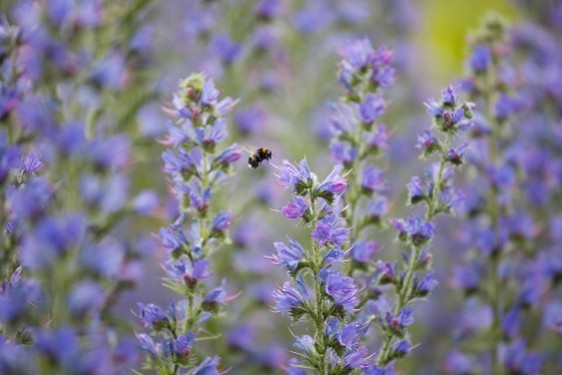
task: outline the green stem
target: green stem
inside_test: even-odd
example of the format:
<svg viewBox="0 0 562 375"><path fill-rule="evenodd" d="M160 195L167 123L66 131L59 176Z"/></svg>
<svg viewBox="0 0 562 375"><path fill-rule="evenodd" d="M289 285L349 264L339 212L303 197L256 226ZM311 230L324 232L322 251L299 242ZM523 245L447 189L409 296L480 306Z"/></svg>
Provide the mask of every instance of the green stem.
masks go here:
<svg viewBox="0 0 562 375"><path fill-rule="evenodd" d="M320 249L312 239L311 246L313 269L312 267L313 275L313 279L316 303L315 306L314 316L316 328L316 335L318 344L319 358L320 361L319 368L321 374L326 374L326 363L324 354L326 350L326 345L324 337L325 327L325 323L323 311L322 296L322 286L318 278L321 266L321 258ZM315 210L315 200L311 198L311 215L313 219L311 221L311 228L315 227L317 222L317 218ZM312 189L309 194L312 197Z"/></svg>

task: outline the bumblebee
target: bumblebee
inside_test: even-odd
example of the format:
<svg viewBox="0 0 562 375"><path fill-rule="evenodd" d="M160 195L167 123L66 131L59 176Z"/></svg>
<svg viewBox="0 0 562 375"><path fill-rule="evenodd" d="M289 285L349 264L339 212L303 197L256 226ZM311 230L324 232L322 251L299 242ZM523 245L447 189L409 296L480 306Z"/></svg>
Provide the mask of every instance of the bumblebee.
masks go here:
<svg viewBox="0 0 562 375"><path fill-rule="evenodd" d="M248 166L253 169L255 169L265 160L270 160L272 157L272 152L268 149L264 147L261 147L249 156L248 161Z"/></svg>

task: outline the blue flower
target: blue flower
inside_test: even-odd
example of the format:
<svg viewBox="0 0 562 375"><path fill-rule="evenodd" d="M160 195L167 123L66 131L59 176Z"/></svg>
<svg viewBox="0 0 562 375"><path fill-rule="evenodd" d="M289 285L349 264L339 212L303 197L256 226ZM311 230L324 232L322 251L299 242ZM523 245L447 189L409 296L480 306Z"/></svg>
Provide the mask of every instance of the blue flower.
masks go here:
<svg viewBox="0 0 562 375"><path fill-rule="evenodd" d="M220 362L220 357L216 356L212 357L208 357L198 366L193 370L193 375L219 375L219 373L217 369L217 367Z"/></svg>
<svg viewBox="0 0 562 375"><path fill-rule="evenodd" d="M145 327L150 327L156 330L160 330L164 328L168 328L170 325L170 321L164 310L158 306L153 304L149 304L137 303L140 310L140 315L138 316L141 320Z"/></svg>
<svg viewBox="0 0 562 375"><path fill-rule="evenodd" d="M352 349L358 346L361 338L365 335L370 325L366 324L362 324L358 322L352 322L347 325L338 333L337 338L340 344L344 346L348 349Z"/></svg>
<svg viewBox="0 0 562 375"><path fill-rule="evenodd" d="M213 220L212 225L212 231L216 234L222 234L229 228L232 223L232 218L233 220L232 214L231 212L223 211L219 211Z"/></svg>
<svg viewBox="0 0 562 375"><path fill-rule="evenodd" d="M371 124L384 113L385 108L385 104L384 100L380 94L374 94L368 93L365 97L364 101L359 105L359 117L362 122L366 124Z"/></svg>
<svg viewBox="0 0 562 375"><path fill-rule="evenodd" d="M393 346L394 351L394 355L396 358L400 358L409 355L411 350L411 345L409 341L405 340L400 340L396 342L395 342Z"/></svg>
<svg viewBox="0 0 562 375"><path fill-rule="evenodd" d="M367 361L368 353L367 349L363 346L360 346L355 349L351 350L346 354L344 359L346 366L353 368L362 368L368 365L368 359Z"/></svg>
<svg viewBox="0 0 562 375"><path fill-rule="evenodd" d="M290 271L295 271L300 263L304 261L303 257L304 255L304 250L300 244L296 240L291 238L289 241L289 247L282 242L275 242L274 246L278 253L274 255L271 258L274 264L281 264Z"/></svg>
<svg viewBox="0 0 562 375"><path fill-rule="evenodd" d="M282 186L286 188L293 188L300 196L304 190L312 187L313 182L316 178L316 176L312 174L305 159L304 159L299 163L299 167L295 166L285 159L283 162L283 166L278 169L277 177Z"/></svg>
<svg viewBox="0 0 562 375"><path fill-rule="evenodd" d="M309 298L307 294L300 293L307 290L306 289L298 288L302 290L295 289L290 282L285 282L280 290L274 291L273 296L276 303L276 311L283 313L290 312L292 313L296 310L301 309L305 306Z"/></svg>
<svg viewBox="0 0 562 375"><path fill-rule="evenodd" d="M436 138L432 134L429 130L425 130L422 135L418 134L417 139L417 143L416 147L422 150L424 156L426 157L430 155L435 151L439 149L440 146Z"/></svg>
<svg viewBox="0 0 562 375"><path fill-rule="evenodd" d="M473 47L471 56L469 58L469 65L472 71L476 74L480 74L486 71L492 62L492 51L488 45L480 45L480 44Z"/></svg>
<svg viewBox="0 0 562 375"><path fill-rule="evenodd" d="M407 185L409 204L415 204L426 199L425 187L423 182L418 176L414 176Z"/></svg>
<svg viewBox="0 0 562 375"><path fill-rule="evenodd" d="M219 305L225 305L227 298L227 293L225 288L226 286L226 280L223 280L220 286L213 289L206 295L202 302L202 308L207 311L211 311L213 312L218 310Z"/></svg>
<svg viewBox="0 0 562 375"><path fill-rule="evenodd" d="M371 64L373 60L375 52L369 40L365 38L363 39L355 40L341 46L339 52L340 56L342 56L345 63L349 64L353 69L359 70L364 68Z"/></svg>
<svg viewBox="0 0 562 375"><path fill-rule="evenodd" d="M338 272L334 273L331 273L327 275L325 289L327 294L333 298L335 304L343 307L346 312L351 313L359 302L358 291L352 278L347 277L346 278L342 272Z"/></svg>
<svg viewBox="0 0 562 375"><path fill-rule="evenodd" d="M356 240L351 250L351 256L354 261L361 263L366 263L372 260L373 256L380 248L378 244L374 241Z"/></svg>
<svg viewBox="0 0 562 375"><path fill-rule="evenodd" d="M361 184L362 188L370 192L375 191L380 191L385 189L384 172L371 164L368 164L361 169Z"/></svg>
<svg viewBox="0 0 562 375"><path fill-rule="evenodd" d="M395 316L389 311L386 312L385 319L387 324L391 327L396 330L401 331L406 327L411 325L414 323L414 319L412 315L412 311L409 307L405 307L400 310L396 316Z"/></svg>
<svg viewBox="0 0 562 375"><path fill-rule="evenodd" d="M316 353L315 345L315 341L311 336L307 335L302 335L304 336L296 336L294 346L308 354L312 354Z"/></svg>
<svg viewBox="0 0 562 375"><path fill-rule="evenodd" d="M398 231L401 238L409 238L415 246L420 246L424 244L434 236L435 230L433 224L424 220L418 216L411 216L406 219L393 219L391 222L394 227Z"/></svg>
<svg viewBox="0 0 562 375"><path fill-rule="evenodd" d="M68 307L70 312L76 316L83 316L89 313L95 313L101 309L105 300L105 294L100 285L92 281L82 281L73 287L68 297Z"/></svg>
<svg viewBox="0 0 562 375"><path fill-rule="evenodd" d="M281 208L281 213L287 218L292 219L305 218L305 214L309 209L308 202L307 204L306 200L299 196L294 196L291 200L287 205Z"/></svg>
<svg viewBox="0 0 562 375"><path fill-rule="evenodd" d="M341 169L342 169L341 165L336 165L332 170L328 176L316 187L315 192L317 194L324 197L327 194L335 194L339 195L345 192L347 188L347 182L344 177L340 175Z"/></svg>

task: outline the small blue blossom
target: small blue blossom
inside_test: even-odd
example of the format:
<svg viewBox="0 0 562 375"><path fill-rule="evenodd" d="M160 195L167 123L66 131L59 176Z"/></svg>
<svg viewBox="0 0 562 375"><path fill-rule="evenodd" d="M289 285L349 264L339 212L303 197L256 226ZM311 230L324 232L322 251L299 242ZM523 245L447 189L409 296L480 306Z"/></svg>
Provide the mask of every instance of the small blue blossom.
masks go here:
<svg viewBox="0 0 562 375"><path fill-rule="evenodd" d="M365 97L364 101L359 105L359 117L362 122L366 124L372 124L376 120L383 114L385 109L385 103L381 95L377 94L372 94L368 93Z"/></svg>
<svg viewBox="0 0 562 375"><path fill-rule="evenodd" d="M282 265L290 271L295 271L299 264L305 260L303 258L304 254L304 250L302 246L294 239L289 239L289 247L282 242L275 242L274 246L278 253L271 257L273 263Z"/></svg>
<svg viewBox="0 0 562 375"><path fill-rule="evenodd" d="M335 304L343 307L346 312L351 313L359 302L358 291L352 278L346 277L341 271L336 273L330 273L326 279L326 293L332 297Z"/></svg>

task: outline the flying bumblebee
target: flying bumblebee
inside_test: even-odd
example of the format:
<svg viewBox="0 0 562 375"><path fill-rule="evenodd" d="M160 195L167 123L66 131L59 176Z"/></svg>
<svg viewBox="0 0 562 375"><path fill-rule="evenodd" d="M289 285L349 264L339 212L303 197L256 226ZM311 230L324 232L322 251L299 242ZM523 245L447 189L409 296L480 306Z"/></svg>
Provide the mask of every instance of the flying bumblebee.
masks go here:
<svg viewBox="0 0 562 375"><path fill-rule="evenodd" d="M272 152L268 149L264 147L262 147L257 149L254 153L250 154L249 158L248 159L248 166L253 169L256 169L262 162L266 160L270 160L272 157Z"/></svg>

